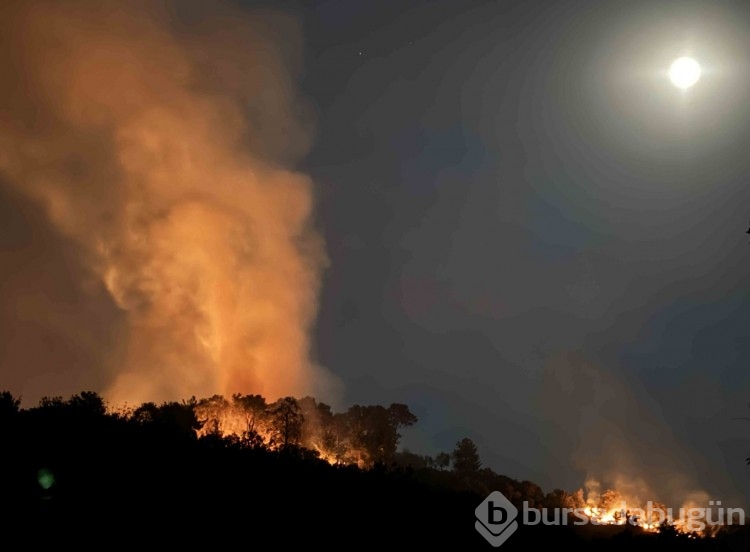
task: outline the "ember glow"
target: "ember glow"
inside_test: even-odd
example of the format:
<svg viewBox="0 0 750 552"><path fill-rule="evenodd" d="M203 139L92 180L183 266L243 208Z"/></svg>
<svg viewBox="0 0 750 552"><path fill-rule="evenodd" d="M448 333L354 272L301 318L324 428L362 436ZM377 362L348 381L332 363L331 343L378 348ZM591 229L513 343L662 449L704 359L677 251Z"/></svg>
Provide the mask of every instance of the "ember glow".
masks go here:
<svg viewBox="0 0 750 552"><path fill-rule="evenodd" d="M566 498L565 506L583 514L593 525L632 525L648 532L657 532L669 527L676 532L683 533L696 537L714 536L721 527L739 523L734 517L741 509L723 509L720 502L708 501L706 497L701 497L701 503L693 499L686 501L677 508L669 507L663 503L651 500L643 500L639 497L629 496L614 490L608 490L600 494L598 481L592 479L586 482L586 492L583 488ZM742 523L744 523L744 512L742 512Z"/></svg>
<svg viewBox="0 0 750 552"><path fill-rule="evenodd" d="M309 358L309 330L316 314L320 275L326 261L322 240L311 224L313 205L310 178L286 168L304 153L310 141L304 105L294 94L293 79L300 36L295 23L282 16L250 13L211 3L211 12L174 21L173 9L152 3L36 2L4 2L0 8L0 96L5 105L0 120L0 176L20 193L44 206L55 228L74 242L92 278L81 287L106 290L124 320L121 344L108 356L110 383L106 396L114 402L170 399L197 394L251 392L273 397L311 393L328 397L337 382Z"/></svg>

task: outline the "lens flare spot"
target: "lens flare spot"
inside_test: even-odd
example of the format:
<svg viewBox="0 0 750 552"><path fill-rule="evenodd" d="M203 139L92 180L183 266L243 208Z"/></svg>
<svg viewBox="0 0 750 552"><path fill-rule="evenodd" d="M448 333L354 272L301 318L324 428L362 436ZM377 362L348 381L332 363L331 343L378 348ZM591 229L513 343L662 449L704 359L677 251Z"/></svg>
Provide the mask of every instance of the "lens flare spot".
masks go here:
<svg viewBox="0 0 750 552"><path fill-rule="evenodd" d="M55 479L53 473L48 468L43 468L38 471L37 476L38 482L42 489L49 490L55 483Z"/></svg>

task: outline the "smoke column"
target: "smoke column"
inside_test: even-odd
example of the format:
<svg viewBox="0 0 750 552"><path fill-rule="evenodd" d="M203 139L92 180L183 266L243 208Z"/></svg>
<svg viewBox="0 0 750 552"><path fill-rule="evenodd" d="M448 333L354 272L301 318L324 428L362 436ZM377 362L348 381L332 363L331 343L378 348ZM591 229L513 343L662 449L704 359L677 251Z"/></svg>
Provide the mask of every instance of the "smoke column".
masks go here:
<svg viewBox="0 0 750 552"><path fill-rule="evenodd" d="M80 258L96 285L104 287L126 321L123 344L107 358L112 377L104 396L117 403L253 392L270 397L316 393L323 396L338 384L330 374L310 361L309 331L315 320L320 277L326 262L323 242L312 226L313 194L309 178L290 169L310 146L309 112L295 95L293 80L299 65L300 33L293 19L277 14L190 3L156 7L153 2L11 2L0 5L0 177L5 186L42 206L55 229L78 246Z"/></svg>

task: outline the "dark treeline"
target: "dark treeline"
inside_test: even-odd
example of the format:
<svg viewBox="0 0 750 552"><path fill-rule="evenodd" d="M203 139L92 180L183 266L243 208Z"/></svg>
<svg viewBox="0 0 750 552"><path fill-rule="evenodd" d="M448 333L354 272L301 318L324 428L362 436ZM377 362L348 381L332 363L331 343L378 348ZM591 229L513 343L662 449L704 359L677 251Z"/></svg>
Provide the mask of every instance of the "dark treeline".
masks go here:
<svg viewBox="0 0 750 552"><path fill-rule="evenodd" d="M475 445L469 438L459 441L453 450L431 457L398 450L400 428L418 421L405 405L354 407L338 414L312 399L283 399L269 405L258 396L208 399L143 405L126 412L109 412L100 396L86 391L68 399L46 398L33 408L20 408L20 401L7 392L0 394L0 492L3 538L9 549L30 548L44 544L73 544L80 548L118 549L127 546L216 546L230 544L250 548L397 549L407 546L488 550L492 548L474 529L474 510L490 491L502 491L520 510L524 501L535 508L567 506L577 498L560 490L547 493L530 481L518 481L483 467ZM600 527L584 533L571 526L522 526L503 546L503 550L533 549L540 546L659 550L670 549L733 550L741 530L709 539L693 539L666 530L658 534L644 534L636 527ZM352 462L351 448L359 450L367 465ZM335 455L324 460L318 447Z"/></svg>

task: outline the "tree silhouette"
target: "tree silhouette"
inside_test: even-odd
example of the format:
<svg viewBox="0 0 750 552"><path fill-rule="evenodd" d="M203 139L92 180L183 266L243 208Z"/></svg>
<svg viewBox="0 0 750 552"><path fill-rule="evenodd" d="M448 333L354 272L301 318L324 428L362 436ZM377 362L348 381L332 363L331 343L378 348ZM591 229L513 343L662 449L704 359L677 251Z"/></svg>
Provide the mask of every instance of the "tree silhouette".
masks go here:
<svg viewBox="0 0 750 552"><path fill-rule="evenodd" d="M9 391L2 391L0 394L0 421L5 420L9 420L18 414L20 406L20 399L16 399Z"/></svg>
<svg viewBox="0 0 750 552"><path fill-rule="evenodd" d="M66 401L60 396L56 396L52 397L45 396L40 399L38 407L39 409L48 410L55 410L59 411L64 409L66 406Z"/></svg>
<svg viewBox="0 0 750 552"><path fill-rule="evenodd" d="M158 416L158 406L153 402L147 402L142 404L133 411L130 417L131 420L139 424L146 424L154 422Z"/></svg>
<svg viewBox="0 0 750 552"><path fill-rule="evenodd" d="M440 470L447 469L450 465L451 459L451 455L446 452L441 452L436 455L435 460L435 464Z"/></svg>
<svg viewBox="0 0 750 552"><path fill-rule="evenodd" d="M73 395L68 402L69 407L74 410L77 414L89 416L104 416L106 412L106 407L103 398L94 392L88 391L84 391L77 395Z"/></svg>
<svg viewBox="0 0 750 552"><path fill-rule="evenodd" d="M301 438L304 419L301 409L296 399L292 397L285 397L270 406L269 412L272 436L271 439L271 445L277 447L285 448L291 445L297 445Z"/></svg>
<svg viewBox="0 0 750 552"><path fill-rule="evenodd" d="M476 444L470 438L466 437L459 441L451 455L453 464L453 471L462 476L469 476L477 473L481 467L481 463Z"/></svg>
<svg viewBox="0 0 750 552"><path fill-rule="evenodd" d="M259 432L262 428L268 407L265 398L260 395L247 395L236 394L232 395L233 403L245 414L247 422L247 431L253 433Z"/></svg>
<svg viewBox="0 0 750 552"><path fill-rule="evenodd" d="M411 413L406 405L395 403L390 405L387 409L380 405L368 406L353 405L347 412L345 418L348 428L351 442L355 447L363 449L366 453L370 464L391 462L394 458L401 435L398 431L399 428L412 425L417 422L417 417Z"/></svg>
<svg viewBox="0 0 750 552"><path fill-rule="evenodd" d="M218 435L222 435L222 419L221 414L227 410L229 406L229 402L221 395L216 394L210 397L201 399L197 404L196 409L196 415L201 425L201 435L211 434Z"/></svg>
<svg viewBox="0 0 750 552"><path fill-rule="evenodd" d="M358 463L359 456L356 452L352 450L352 443L348 417L346 413L338 413L327 416L324 411L322 418L324 424L323 428L322 443L323 447L332 454L337 463Z"/></svg>
<svg viewBox="0 0 750 552"><path fill-rule="evenodd" d="M196 432L202 428L204 422L198 419L196 412L197 401L193 396L189 401L175 402L166 402L158 406L151 402L143 404L134 411L131 419L144 425L152 425L183 436L196 437Z"/></svg>

